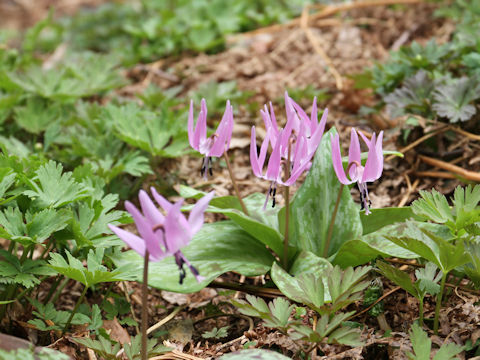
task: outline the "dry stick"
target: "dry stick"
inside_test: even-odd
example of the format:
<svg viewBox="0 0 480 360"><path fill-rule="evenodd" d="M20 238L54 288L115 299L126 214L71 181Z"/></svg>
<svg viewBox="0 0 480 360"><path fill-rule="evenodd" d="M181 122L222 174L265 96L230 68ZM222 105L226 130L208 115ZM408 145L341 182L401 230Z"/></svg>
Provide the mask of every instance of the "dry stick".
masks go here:
<svg viewBox="0 0 480 360"><path fill-rule="evenodd" d="M327 65L329 71L335 79L337 89L342 91L343 87L343 81L342 77L335 67L332 60L330 58L320 44L319 40L317 39L308 26L308 16L309 18L308 10L309 8L307 4L303 10L301 18L300 25L305 34L307 38L310 42L316 53L324 60Z"/></svg>
<svg viewBox="0 0 480 360"><path fill-rule="evenodd" d="M468 132L462 129L455 126L450 126L450 129L473 140L475 140L480 141L480 135L476 135Z"/></svg>
<svg viewBox="0 0 480 360"><path fill-rule="evenodd" d="M310 16L311 20L315 20L331 16L339 12L360 8L376 6L385 6L399 4L413 4L422 3L422 0L372 0L370 1L359 1L346 3L335 5L330 5L326 6L320 11ZM296 18L284 24L277 24L251 31L238 36L239 37L251 37L263 33L276 32L283 29L293 27L299 25L301 22L301 18Z"/></svg>
<svg viewBox="0 0 480 360"><path fill-rule="evenodd" d="M426 140L440 133L448 130L450 126L449 125L445 125L433 132L425 135L403 148L399 150L399 152L404 153L405 153L414 148ZM395 155L391 155L387 157L386 156L385 161L389 161L396 157Z"/></svg>
<svg viewBox="0 0 480 360"><path fill-rule="evenodd" d="M161 327L161 326L165 324L175 317L178 313L186 307L186 305L181 305L183 306L179 306L172 311L171 313L154 325L149 328L148 327L147 334L149 334Z"/></svg>
<svg viewBox="0 0 480 360"><path fill-rule="evenodd" d="M333 232L334 223L335 223L336 216L339 206L341 200L341 196L345 185L341 183L337 197L335 207L332 216L330 224L328 230L326 242L323 251L323 258L327 258L329 248Z"/></svg>
<svg viewBox="0 0 480 360"><path fill-rule="evenodd" d="M422 171L418 172L414 172L413 174L418 177L431 177L436 178L453 179L457 179L458 177L453 174L448 172L434 171Z"/></svg>
<svg viewBox="0 0 480 360"><path fill-rule="evenodd" d="M285 218L285 228L284 241L283 262L283 266L286 271L288 271L288 254L289 232L289 207L290 203L289 194L289 186L285 185L285 211L286 209ZM288 149L286 165L285 174L285 182L290 177L291 149L292 144L290 140L288 143Z"/></svg>
<svg viewBox="0 0 480 360"><path fill-rule="evenodd" d="M148 360L147 347L147 343L148 309L147 302L148 304L148 272L149 258L149 254L148 250L145 250L144 261L143 281L142 286L142 300L141 323L141 350L142 360Z"/></svg>
<svg viewBox="0 0 480 360"><path fill-rule="evenodd" d="M406 182L407 180L407 185L408 187L407 192L402 198L398 205L398 207L403 207L407 202L410 196L416 189L418 185L420 180L418 179L416 179L412 185L409 178L407 174L405 174Z"/></svg>
<svg viewBox="0 0 480 360"><path fill-rule="evenodd" d="M466 179L473 181L480 182L480 174L472 171L466 170L458 166L433 158L421 155L418 157L424 162L430 165L443 169L458 175Z"/></svg>
<svg viewBox="0 0 480 360"><path fill-rule="evenodd" d="M237 197L244 213L248 216L249 214L245 205L240 195L240 193L232 170L228 156L226 150L225 150L223 155L226 162L227 168Z"/></svg>
<svg viewBox="0 0 480 360"><path fill-rule="evenodd" d="M401 287L397 286L399 287L396 287L384 294L380 297L373 303L368 307L364 309L358 313L354 314L348 318L346 319L349 320L350 320L363 314L368 311L372 308L378 303L393 293L401 289Z"/></svg>

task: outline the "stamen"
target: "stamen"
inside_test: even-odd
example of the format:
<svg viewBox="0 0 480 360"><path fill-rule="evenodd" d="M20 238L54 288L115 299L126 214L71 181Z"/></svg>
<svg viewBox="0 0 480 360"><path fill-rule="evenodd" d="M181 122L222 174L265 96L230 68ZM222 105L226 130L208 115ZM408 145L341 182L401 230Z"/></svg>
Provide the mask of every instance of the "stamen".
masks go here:
<svg viewBox="0 0 480 360"><path fill-rule="evenodd" d="M273 186L272 204L272 208L274 208L276 204L276 183L274 183Z"/></svg>

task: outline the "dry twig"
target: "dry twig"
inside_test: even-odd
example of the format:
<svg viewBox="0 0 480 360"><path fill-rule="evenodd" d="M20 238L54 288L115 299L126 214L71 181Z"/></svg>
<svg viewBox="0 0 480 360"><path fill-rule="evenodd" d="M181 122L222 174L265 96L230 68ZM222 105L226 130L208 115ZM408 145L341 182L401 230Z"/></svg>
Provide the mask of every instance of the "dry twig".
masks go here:
<svg viewBox="0 0 480 360"><path fill-rule="evenodd" d="M466 170L458 166L445 162L441 160L429 157L423 155L419 155L419 158L425 163L431 165L458 175L459 176L472 181L480 182L480 174L472 171Z"/></svg>

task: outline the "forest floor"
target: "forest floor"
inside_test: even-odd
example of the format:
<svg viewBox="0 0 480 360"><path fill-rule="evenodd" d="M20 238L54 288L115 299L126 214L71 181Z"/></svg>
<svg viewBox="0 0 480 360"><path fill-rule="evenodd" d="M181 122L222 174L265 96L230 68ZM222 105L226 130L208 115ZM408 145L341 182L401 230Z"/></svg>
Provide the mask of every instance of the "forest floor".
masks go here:
<svg viewBox="0 0 480 360"><path fill-rule="evenodd" d="M434 18L435 4L412 3L394 7L384 6L344 9L322 16L322 10L301 17L287 24L273 26L230 37L227 51L213 55L204 54L162 59L153 63L134 65L126 74L133 82L120 90L123 96L140 92L152 83L166 89L181 85L183 95L205 83L235 80L241 90L253 92L249 102L258 108L254 116L243 106L237 106L232 146L235 173L242 194L267 191L268 183L253 177L249 160L250 127L263 127L258 109L271 100L276 110L277 119L284 119L281 106L285 89L302 89L310 85L328 95L320 98L320 108L329 107L327 127L334 126L340 131L342 143L347 143L351 126L370 134L384 129L384 149L402 151L405 158L386 157L383 176L369 188L372 206L376 208L407 205L417 198L419 190L435 188L444 194L450 194L460 182L445 169L433 166L425 157L478 170L480 159L474 138L462 134L440 154L431 154L417 141L424 133L411 133L406 143L401 140L402 118L390 119L385 113L365 115L360 112L362 106L373 106L378 100L371 91L356 88L352 76L363 72L365 68L386 60L390 51L413 41L424 43L434 36L440 42L448 41L454 28L451 22ZM188 359L215 358L224 353L241 349L249 344L278 350L291 357L298 348L290 338L264 327L254 320L239 317L227 300L233 296L241 298L244 293L209 287L195 294L177 294L152 289L149 298L150 326L162 321L173 311L177 314L163 326L168 332L167 344L176 348L175 353L163 358ZM362 312L362 303L351 307L359 312L354 320L368 326L362 331L366 346L350 349L336 345L321 346L324 356L314 355L314 359L406 359L405 352L411 349L407 334L410 324L418 315L418 302L404 291L384 280L384 302L386 320L391 330L386 338L376 319ZM479 294L453 287L441 315L441 334L430 338L439 346L448 338L463 344L469 338L474 345L480 335ZM217 195L227 195L233 192L226 167L214 162L214 176L205 182L200 174L201 159L185 156L179 159L163 162L153 176L163 178L168 184L183 183L199 189L214 189ZM98 5L99 0L67 1L40 0L32 8L27 1L1 2L0 13L8 13L7 22L9 28L25 28L44 16L49 6L55 3L62 14L72 14L78 7ZM92 357L67 336L55 343L53 347L75 356ZM113 288L120 293L134 291L130 297L140 318L140 286L135 283L120 283ZM228 282L256 285L269 280L265 277L245 278L235 274L226 274L216 282ZM205 339L200 335L213 327L229 326L228 336L217 340ZM123 342L131 335L114 320L104 324L111 330L111 336ZM72 307L80 290L73 287L62 301L65 308ZM206 313L212 307L234 315L210 318ZM434 300L427 297L424 316L433 318ZM435 130L440 134L447 130L443 124L425 125L424 132ZM300 104L308 110L311 105L311 101ZM404 268L416 267L405 263ZM276 201L283 203L280 195Z"/></svg>

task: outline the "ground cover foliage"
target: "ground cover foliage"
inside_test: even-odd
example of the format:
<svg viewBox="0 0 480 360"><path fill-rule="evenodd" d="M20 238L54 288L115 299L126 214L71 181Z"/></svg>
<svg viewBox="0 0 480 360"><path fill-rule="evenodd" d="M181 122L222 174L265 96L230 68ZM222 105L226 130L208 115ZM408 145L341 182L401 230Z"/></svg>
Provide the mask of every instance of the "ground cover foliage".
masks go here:
<svg viewBox="0 0 480 360"><path fill-rule="evenodd" d="M209 1L155 2L103 4L70 17L56 18L53 12L9 44L0 47L0 245L0 325L3 333L24 337L42 346L50 345L77 358L88 358L87 348L101 358L140 359L139 311L141 305L137 283L142 281L143 258L129 249L106 225L131 225L133 219L123 208L123 200L135 200L139 189L154 186L162 195L186 198L185 212L210 191L209 183L194 187L161 169L173 161L196 158L187 137L187 117L190 98L198 107L202 97L208 102L209 126L221 118L227 99L234 105L234 116L259 117L255 91L240 89L236 81L206 81L195 88L149 85L132 92L138 82L137 64L167 57L171 61L187 54L225 50L227 35L287 20L300 13L305 3L242 2L225 8ZM367 217L347 187L340 184L332 164L331 136L344 128L330 119L308 173L285 208L284 198L263 210L264 194L244 188L243 205L233 194L213 197L206 211L212 215L182 252L204 278L200 283L189 273L181 284L174 257L150 264L151 311L154 319L164 318L173 307L162 299L173 295L174 316L184 309L183 294L200 297L182 317L191 324L150 330L148 355L213 357L282 359L287 358L376 358L446 359L478 357L478 291L480 287L480 186L455 182L446 196L435 190L421 191L410 206L373 208ZM451 7L438 6L435 15L453 19L455 26L448 42L412 42L391 53L388 62L378 62L362 75L353 76L359 88L368 85L379 101L360 110L374 118L386 110L387 119L400 118L392 132L399 133L398 146L437 130L442 123L455 124L470 137L478 131L477 111L479 82L477 66L479 2L455 1ZM316 96L323 105L335 94L311 85L290 91L290 96L303 104ZM427 155L455 142L452 130L445 130L443 139L426 144ZM400 327L395 301L405 305L408 321ZM28 351L0 352L1 359L28 358ZM213 287L224 289L212 298L205 294ZM465 182L474 180L469 172L458 177ZM453 317L459 325L449 336ZM384 151L384 156L401 155L393 151ZM11 33L2 32L0 37L12 38ZM361 154L364 166L367 153ZM228 354L232 350L251 349Z"/></svg>

